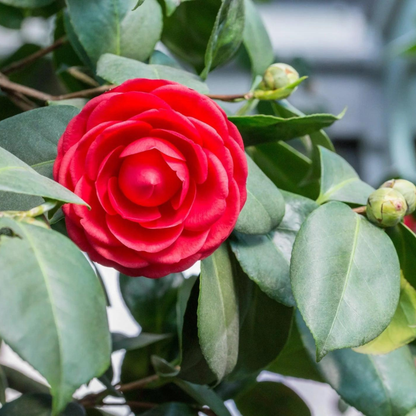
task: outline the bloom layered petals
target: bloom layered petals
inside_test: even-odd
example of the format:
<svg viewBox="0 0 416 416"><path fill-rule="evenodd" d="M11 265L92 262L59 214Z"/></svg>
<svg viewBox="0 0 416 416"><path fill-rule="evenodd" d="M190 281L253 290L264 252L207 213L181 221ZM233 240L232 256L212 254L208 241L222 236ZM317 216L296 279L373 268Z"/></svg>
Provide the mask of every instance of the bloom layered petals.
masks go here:
<svg viewBox="0 0 416 416"><path fill-rule="evenodd" d="M242 140L238 131L218 105L209 98L179 84L163 80L136 79L128 81L111 91L91 100L69 124L58 144L58 154L54 167L54 178L86 201L92 207L64 205L68 234L81 249L88 253L92 260L120 271L128 275L158 278L170 273L182 271L212 253L231 233L246 199L247 164Z"/></svg>

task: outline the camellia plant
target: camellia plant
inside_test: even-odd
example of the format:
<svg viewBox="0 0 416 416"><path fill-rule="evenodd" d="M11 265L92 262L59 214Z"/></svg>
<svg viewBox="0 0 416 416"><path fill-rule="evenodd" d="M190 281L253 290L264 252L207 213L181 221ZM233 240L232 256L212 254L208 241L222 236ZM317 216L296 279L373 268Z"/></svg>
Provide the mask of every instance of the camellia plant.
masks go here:
<svg viewBox="0 0 416 416"><path fill-rule="evenodd" d="M301 113L286 100L305 78L286 63L274 63L271 43L252 0L0 0L0 24L17 30L26 16L53 16L55 40L45 50L27 44L0 64L0 338L47 380L45 385L6 365L0 365L0 416L109 416L109 405L127 405L136 415L231 416L225 402L231 399L242 416L306 416L312 413L298 395L280 382L257 381L262 371L329 384L347 404L370 416L408 416L416 414L416 372L412 343L416 338L416 236L402 221L416 210L416 187L403 179L387 181L377 191L360 179L352 167L338 155L324 130L343 116ZM109 332L106 310L108 302L97 264L115 268L119 273L119 287L126 306L143 331L136 338ZM231 96L209 91L205 81L211 71L241 55L251 64L252 89ZM76 390L96 377L101 381L102 390L82 396ZM121 368L112 368L111 353L125 350ZM181 274L201 260L200 276ZM234 103L235 113L230 115L222 109L223 102ZM6 388L23 393L7 403ZM52 52L52 62L44 57Z"/></svg>

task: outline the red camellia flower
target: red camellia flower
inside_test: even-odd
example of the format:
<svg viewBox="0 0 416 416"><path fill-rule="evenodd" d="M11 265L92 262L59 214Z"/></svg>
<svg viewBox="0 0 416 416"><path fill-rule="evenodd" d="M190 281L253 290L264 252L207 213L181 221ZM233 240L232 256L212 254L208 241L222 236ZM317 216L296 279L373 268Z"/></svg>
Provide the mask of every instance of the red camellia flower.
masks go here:
<svg viewBox="0 0 416 416"><path fill-rule="evenodd" d="M82 206L64 205L68 235L93 261L113 267L130 276L143 276L155 278L183 270L211 254L230 235L246 199L247 163L240 134L217 104L207 97L179 84L164 80L134 79L90 101L69 124L58 145L58 155L54 167L54 176L57 181L78 195L91 206L91 210Z"/></svg>

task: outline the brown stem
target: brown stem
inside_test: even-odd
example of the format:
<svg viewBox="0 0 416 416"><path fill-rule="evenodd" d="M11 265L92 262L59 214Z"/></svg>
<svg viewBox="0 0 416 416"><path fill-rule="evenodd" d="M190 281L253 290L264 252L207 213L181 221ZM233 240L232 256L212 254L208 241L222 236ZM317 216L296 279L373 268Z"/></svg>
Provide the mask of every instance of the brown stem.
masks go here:
<svg viewBox="0 0 416 416"><path fill-rule="evenodd" d="M120 385L116 387L117 390L121 392L126 392L134 390L142 389L143 388L147 385L159 379L159 375L155 374L139 380L133 382Z"/></svg>
<svg viewBox="0 0 416 416"><path fill-rule="evenodd" d="M366 206L363 206L355 208L352 210L358 214L365 214L366 212Z"/></svg>
<svg viewBox="0 0 416 416"><path fill-rule="evenodd" d="M14 62L2 69L3 74L9 74L18 70L30 64L40 58L44 56L63 45L67 41L66 37L62 37L54 42L53 44L34 53L18 61Z"/></svg>
<svg viewBox="0 0 416 416"><path fill-rule="evenodd" d="M52 101L56 101L69 99L76 98L87 98L99 95L115 87L115 85L104 85L98 87L84 90L68 94L57 96L51 96L48 100Z"/></svg>
<svg viewBox="0 0 416 416"><path fill-rule="evenodd" d="M244 100L252 98L250 92L245 94L223 95L221 94L206 94L206 96L214 100L226 101L227 102L232 102L240 100Z"/></svg>
<svg viewBox="0 0 416 416"><path fill-rule="evenodd" d="M8 93L9 91L25 95L43 101L47 101L51 100L52 96L43 92L15 83L11 81L0 73L0 88Z"/></svg>
<svg viewBox="0 0 416 416"><path fill-rule="evenodd" d="M68 73L73 77L79 80L88 85L90 85L93 87L98 87L99 83L95 80L83 72L81 71L76 67L71 67L66 70L67 74Z"/></svg>

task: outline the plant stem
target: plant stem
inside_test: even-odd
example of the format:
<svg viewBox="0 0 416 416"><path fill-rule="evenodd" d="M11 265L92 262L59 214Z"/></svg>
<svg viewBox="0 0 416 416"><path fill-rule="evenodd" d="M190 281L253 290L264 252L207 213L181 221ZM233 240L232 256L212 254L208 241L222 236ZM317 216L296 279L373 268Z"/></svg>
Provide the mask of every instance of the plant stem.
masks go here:
<svg viewBox="0 0 416 416"><path fill-rule="evenodd" d="M94 79L89 76L76 67L71 67L66 70L66 72L76 79L80 81L93 87L98 87L99 83Z"/></svg>
<svg viewBox="0 0 416 416"><path fill-rule="evenodd" d="M245 94L240 94L226 95L218 94L220 95L212 94L206 94L206 96L214 100L218 100L228 102L232 102L251 99L252 97L251 93L247 93Z"/></svg>
<svg viewBox="0 0 416 416"><path fill-rule="evenodd" d="M58 96L50 96L47 101L57 101L75 98L87 98L99 95L115 87L115 85L103 85L98 87L84 90L68 94L66 94Z"/></svg>
<svg viewBox="0 0 416 416"><path fill-rule="evenodd" d="M63 45L67 41L66 37L62 37L57 40L51 45L36 52L22 59L12 63L1 70L5 74L9 74L16 71L21 69L37 60L38 59L44 56Z"/></svg>
<svg viewBox="0 0 416 416"><path fill-rule="evenodd" d="M355 208L352 210L358 214L364 215L366 212L366 206L363 206Z"/></svg>
<svg viewBox="0 0 416 416"><path fill-rule="evenodd" d="M51 95L25 86L20 84L15 83L11 81L0 72L0 88L8 92L13 92L21 94L37 99L41 101L47 101L51 100L52 96Z"/></svg>

